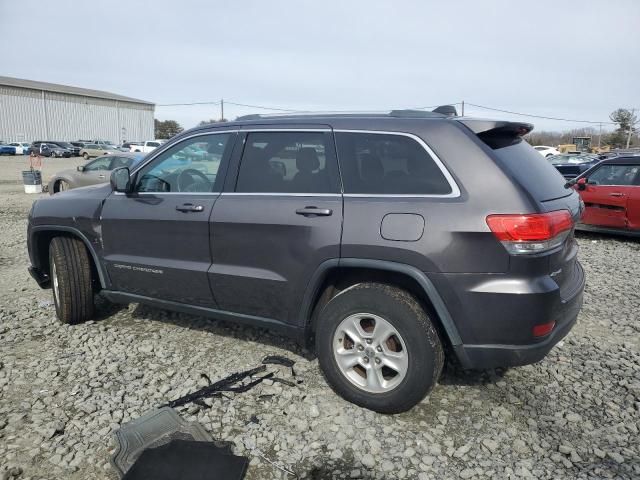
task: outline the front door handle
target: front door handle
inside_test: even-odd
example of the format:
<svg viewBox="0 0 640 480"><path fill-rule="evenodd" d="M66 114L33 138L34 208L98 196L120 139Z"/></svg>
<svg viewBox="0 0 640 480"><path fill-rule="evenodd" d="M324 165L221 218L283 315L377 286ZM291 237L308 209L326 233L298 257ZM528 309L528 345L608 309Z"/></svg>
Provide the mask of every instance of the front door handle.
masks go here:
<svg viewBox="0 0 640 480"><path fill-rule="evenodd" d="M612 193L610 193L609 196L616 197L624 197L625 195L624 193L614 192Z"/></svg>
<svg viewBox="0 0 640 480"><path fill-rule="evenodd" d="M105 178L105 175L103 174L98 175L99 178Z"/></svg>
<svg viewBox="0 0 640 480"><path fill-rule="evenodd" d="M176 206L176 210L178 211L185 212L202 212L205 208L201 205L194 205L190 203L187 203L180 206Z"/></svg>
<svg viewBox="0 0 640 480"><path fill-rule="evenodd" d="M328 216L332 215L332 210L325 208L318 208L314 206L306 206L308 207L301 208L296 210L296 214L301 215L308 217L319 216Z"/></svg>

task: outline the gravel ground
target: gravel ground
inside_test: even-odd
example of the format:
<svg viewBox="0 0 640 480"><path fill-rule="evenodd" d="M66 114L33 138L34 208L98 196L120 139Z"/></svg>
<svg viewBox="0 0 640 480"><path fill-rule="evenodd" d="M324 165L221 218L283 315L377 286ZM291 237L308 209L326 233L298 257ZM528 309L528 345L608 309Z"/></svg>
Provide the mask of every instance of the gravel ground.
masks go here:
<svg viewBox="0 0 640 480"><path fill-rule="evenodd" d="M251 458L247 478L421 478L640 478L640 260L640 241L580 233L581 259L588 275L585 305L575 329L539 364L515 369L467 373L448 367L432 395L409 413L387 416L360 409L340 399L325 385L315 361L289 341L258 329L237 326L135 305L120 307L102 303L97 321L67 328L56 321L49 290L40 290L28 276L25 235L26 217L34 196L25 195L17 182L25 159L0 157L0 478L113 478L108 461L113 447L110 433L122 423L203 384L202 372L214 380L259 364L264 355L279 354L295 359L298 384L294 387L268 382L242 394L207 401L211 409L190 406L178 408L184 418L199 421L216 439L234 442L234 452ZM81 159L45 161L45 179L56 169L81 164ZM283 378L291 378L288 369L275 367Z"/></svg>

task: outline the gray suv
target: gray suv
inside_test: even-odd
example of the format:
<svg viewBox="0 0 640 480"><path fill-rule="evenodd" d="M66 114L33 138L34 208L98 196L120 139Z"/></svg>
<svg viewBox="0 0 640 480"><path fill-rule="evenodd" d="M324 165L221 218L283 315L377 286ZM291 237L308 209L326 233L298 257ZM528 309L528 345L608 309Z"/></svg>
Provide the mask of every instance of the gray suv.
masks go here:
<svg viewBox="0 0 640 480"><path fill-rule="evenodd" d="M378 115L251 116L234 122L208 125L184 132L153 152L131 170L123 168L112 171L111 184L76 189L36 201L29 216L28 243L32 275L43 289L52 285L57 316L64 323L76 323L92 318L96 292L115 302L138 302L187 313L267 327L291 336L314 349L328 384L345 399L375 411L393 413L408 410L426 396L438 379L446 356L473 370L538 362L573 326L581 307L585 278L577 257L574 227L584 208L575 190L566 187L563 177L521 138L533 129L530 124L465 118L429 112L395 111Z"/></svg>

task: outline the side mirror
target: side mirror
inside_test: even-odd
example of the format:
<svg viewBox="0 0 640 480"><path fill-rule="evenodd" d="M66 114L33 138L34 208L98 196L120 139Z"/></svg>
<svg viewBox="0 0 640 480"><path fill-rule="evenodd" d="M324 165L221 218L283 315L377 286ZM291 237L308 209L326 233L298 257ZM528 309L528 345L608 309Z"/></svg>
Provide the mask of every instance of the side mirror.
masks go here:
<svg viewBox="0 0 640 480"><path fill-rule="evenodd" d="M587 178L583 177L584 178L580 178L576 183L579 191L580 190L585 190L586 188L587 182Z"/></svg>
<svg viewBox="0 0 640 480"><path fill-rule="evenodd" d="M131 191L131 181L130 172L127 167L122 167L116 169L112 171L110 178L110 182L113 192L128 193Z"/></svg>
<svg viewBox="0 0 640 480"><path fill-rule="evenodd" d="M77 167L77 171L82 172L85 170L85 166L84 165L80 165L78 166Z"/></svg>

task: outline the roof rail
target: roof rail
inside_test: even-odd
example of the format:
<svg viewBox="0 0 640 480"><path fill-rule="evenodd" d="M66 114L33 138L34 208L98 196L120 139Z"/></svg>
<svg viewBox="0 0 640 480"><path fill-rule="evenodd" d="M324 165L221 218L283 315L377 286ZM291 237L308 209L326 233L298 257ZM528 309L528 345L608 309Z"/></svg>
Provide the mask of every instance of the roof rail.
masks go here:
<svg viewBox="0 0 640 480"><path fill-rule="evenodd" d="M453 105L444 105L438 107L432 111L409 109L397 109L389 111L339 111L335 112L325 111L305 111L286 113L249 114L236 117L236 121L247 121L274 118L285 118L324 117L364 117L368 116L375 117L385 116L389 117L408 118L440 118L450 116L457 116L457 111Z"/></svg>

